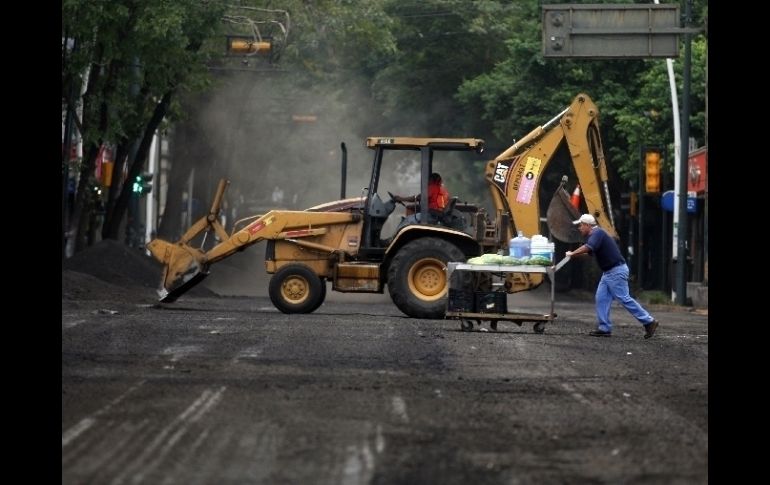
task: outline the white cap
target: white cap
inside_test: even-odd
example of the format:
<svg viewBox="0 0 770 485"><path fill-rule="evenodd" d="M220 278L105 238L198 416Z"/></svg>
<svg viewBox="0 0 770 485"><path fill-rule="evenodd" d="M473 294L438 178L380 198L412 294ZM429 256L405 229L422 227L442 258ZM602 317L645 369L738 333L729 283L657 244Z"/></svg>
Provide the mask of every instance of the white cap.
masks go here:
<svg viewBox="0 0 770 485"><path fill-rule="evenodd" d="M597 225L595 217L589 214L584 214L577 220L573 221L573 224L577 225L581 223L584 223L593 226Z"/></svg>

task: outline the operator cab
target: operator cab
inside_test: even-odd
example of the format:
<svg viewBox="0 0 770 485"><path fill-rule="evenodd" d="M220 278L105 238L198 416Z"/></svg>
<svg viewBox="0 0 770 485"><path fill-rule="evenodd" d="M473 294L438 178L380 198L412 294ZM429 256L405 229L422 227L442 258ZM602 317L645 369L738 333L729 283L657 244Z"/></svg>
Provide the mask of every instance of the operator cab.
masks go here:
<svg viewBox="0 0 770 485"><path fill-rule="evenodd" d="M405 205L403 216L395 214L397 206L394 195L412 195L419 194L419 200L428 201L428 183L430 175L434 169L434 153L440 151L471 152L482 153L485 143L482 139L464 138L369 137L366 141L367 147L375 151L373 166L370 182L367 188L364 217L364 234L360 253L365 259L367 255L382 256L393 236L403 228L402 220L413 212L412 223L420 225L439 225L461 230L465 227L464 215L456 209L461 207L473 210L476 206L458 203L458 197L452 197L443 211L432 211L418 203L413 203L410 207Z"/></svg>

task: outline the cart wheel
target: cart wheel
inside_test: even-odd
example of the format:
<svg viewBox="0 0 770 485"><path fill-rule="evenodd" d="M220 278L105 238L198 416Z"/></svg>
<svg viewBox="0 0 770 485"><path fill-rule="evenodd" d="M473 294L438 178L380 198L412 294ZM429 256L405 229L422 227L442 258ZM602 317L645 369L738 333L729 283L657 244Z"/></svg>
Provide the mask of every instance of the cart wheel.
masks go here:
<svg viewBox="0 0 770 485"><path fill-rule="evenodd" d="M538 334L543 334L545 330L545 324L542 322L536 322L533 327L533 331Z"/></svg>
<svg viewBox="0 0 770 485"><path fill-rule="evenodd" d="M472 321L465 319L461 319L460 321L460 325L461 331L472 331L473 327L473 325Z"/></svg>

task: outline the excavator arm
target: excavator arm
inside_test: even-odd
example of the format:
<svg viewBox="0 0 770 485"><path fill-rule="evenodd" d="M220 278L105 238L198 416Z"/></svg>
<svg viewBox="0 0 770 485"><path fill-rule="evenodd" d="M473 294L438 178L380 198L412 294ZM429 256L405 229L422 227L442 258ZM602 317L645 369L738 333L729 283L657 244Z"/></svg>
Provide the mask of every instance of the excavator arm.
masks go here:
<svg viewBox="0 0 770 485"><path fill-rule="evenodd" d="M529 236L540 232L540 211L539 191L542 177L560 146L565 143L584 196L587 212L595 216L599 225L617 240L611 208L607 183L608 177L598 123L598 108L586 94L578 94L571 105L543 126L539 126L487 164L486 175L496 210L510 213L515 227L509 227L508 239L519 229ZM549 230L561 240L565 240L559 234L570 234L570 228L552 226L549 220ZM563 218L570 223L580 215L578 211L574 217ZM577 242L569 238L564 242Z"/></svg>
<svg viewBox="0 0 770 485"><path fill-rule="evenodd" d="M232 235L228 235L217 219L224 192L229 182L223 179L219 183L210 212L194 224L188 230L175 244L161 239L154 239L147 244L147 248L156 259L165 266L159 291L160 301L172 302L203 280L208 274L209 266L263 240L272 239L290 240L301 246L305 246L335 252L336 248L319 247L316 243L302 241L300 238L324 235L330 225L357 222L362 217L358 214L340 212L336 213L299 211L287 211L273 210L259 217ZM207 251L190 246L190 242L200 234L213 230L221 242Z"/></svg>
<svg viewBox="0 0 770 485"><path fill-rule="evenodd" d="M614 239L618 238L614 223L607 182L608 178L598 121L599 110L587 94L577 94L569 106L545 124L536 128L487 164L485 175L496 210L500 213L510 213L513 224L507 227L506 241L520 229L528 236L541 233L541 212L539 196L543 175L557 153L568 153L583 194L586 212L594 215L599 226L606 230ZM580 216L580 211L571 205L569 195L565 189L566 175L555 193L547 210L547 222L550 235L564 242L582 242L579 232L571 222ZM515 274L512 291L521 291L534 288L542 282L542 275Z"/></svg>

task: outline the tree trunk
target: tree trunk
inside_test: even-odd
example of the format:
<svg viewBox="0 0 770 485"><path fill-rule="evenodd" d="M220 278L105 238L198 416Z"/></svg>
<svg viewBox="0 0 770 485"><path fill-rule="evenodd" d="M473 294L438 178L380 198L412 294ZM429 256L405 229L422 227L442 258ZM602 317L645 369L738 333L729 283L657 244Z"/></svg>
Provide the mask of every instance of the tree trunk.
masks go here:
<svg viewBox="0 0 770 485"><path fill-rule="evenodd" d="M90 216L90 212L92 208L89 199L89 188L98 150L98 146L90 146L88 150L87 154L83 159L80 169L79 181L76 193L74 210L70 226L71 238L74 238L74 245L75 253L87 247L86 232Z"/></svg>
<svg viewBox="0 0 770 485"><path fill-rule="evenodd" d="M172 89L164 94L160 102L156 105L152 116L146 127L134 159L127 162L130 163L126 180L131 181L135 179L141 172L144 166L154 134L167 112L174 90ZM112 212L108 220L106 217L102 233L104 239L118 239L120 225L122 220L125 215L132 192L132 183L124 183L121 188L120 193L116 201Z"/></svg>
<svg viewBox="0 0 770 485"><path fill-rule="evenodd" d="M166 203L158 230L157 236L168 241L175 241L181 237L183 231L187 229L182 227L181 214L184 208L184 203L181 196L187 189L187 184L191 169L195 165L189 162L195 158L191 151L196 150L199 145L195 142L199 138L194 120L176 124L170 140L170 152L173 156L168 174L168 186L166 196Z"/></svg>
<svg viewBox="0 0 770 485"><path fill-rule="evenodd" d="M80 169L79 181L76 190L74 205L72 209L72 217L69 223L70 240L74 242L74 252L81 250L85 245L84 231L80 230L86 227L89 214L86 205L88 198L87 190L90 176L93 172L99 148L98 144L92 144L86 147L87 153L83 158ZM87 113L94 92L101 76L101 68L100 63L102 56L101 50L97 49L95 56L96 61L91 64L86 91L83 97L83 113ZM85 115L82 123L81 134L86 133L89 127Z"/></svg>
<svg viewBox="0 0 770 485"><path fill-rule="evenodd" d="M102 239L109 239L108 220L111 225L117 200L125 183L123 176L123 172L129 153L129 147L130 141L124 137L116 144L116 149L111 184L108 193L108 197L105 212L105 221L102 230ZM120 221L117 221L117 225L120 226Z"/></svg>

